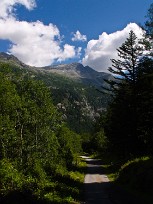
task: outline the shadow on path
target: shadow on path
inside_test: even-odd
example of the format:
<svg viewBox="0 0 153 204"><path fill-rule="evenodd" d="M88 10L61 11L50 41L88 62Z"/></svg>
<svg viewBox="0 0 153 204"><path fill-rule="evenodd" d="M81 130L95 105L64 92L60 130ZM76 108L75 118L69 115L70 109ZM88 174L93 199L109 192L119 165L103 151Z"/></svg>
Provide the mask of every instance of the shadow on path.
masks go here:
<svg viewBox="0 0 153 204"><path fill-rule="evenodd" d="M130 194L121 188L117 186L112 182L110 182L106 175L105 175L101 166L102 163L101 160L100 160L85 158L88 168L87 173L85 177L84 186L84 199L86 204L145 204L145 203L134 196Z"/></svg>

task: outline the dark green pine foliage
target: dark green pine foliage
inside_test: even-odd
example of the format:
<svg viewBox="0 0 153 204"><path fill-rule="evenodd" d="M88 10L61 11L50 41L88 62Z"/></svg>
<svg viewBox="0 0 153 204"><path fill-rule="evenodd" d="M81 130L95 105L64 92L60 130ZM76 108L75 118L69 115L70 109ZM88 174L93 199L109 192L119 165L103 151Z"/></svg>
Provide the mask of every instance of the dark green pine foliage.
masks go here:
<svg viewBox="0 0 153 204"><path fill-rule="evenodd" d="M114 99L109 108L108 107L107 118L105 125L106 136L107 136L110 142L111 146L117 153L123 157L128 157L131 155L139 154L142 150L142 145L139 139L138 131L138 116L139 118L137 106L139 102L138 99L137 84L138 80L139 60L142 55L143 47L139 45L138 39L133 31L130 31L129 36L119 49L117 49L118 53L119 59L112 59L112 66L108 70L116 76L117 82L110 82L114 95Z"/></svg>
<svg viewBox="0 0 153 204"><path fill-rule="evenodd" d="M112 74L116 74L115 75L118 80L124 80L129 83L135 84L137 79L137 73L139 61L139 57L141 57L143 49L142 46L139 45L137 37L133 31L130 31L129 36L126 40L122 45L122 46L117 49L118 53L119 59L112 59L112 67L109 67L108 69Z"/></svg>
<svg viewBox="0 0 153 204"><path fill-rule="evenodd" d="M145 153L148 154L153 154L153 147L152 149L153 143L153 62L152 58L150 58L146 57L142 59L139 65L139 70L137 88L138 95L137 98L138 102L139 102L137 106L138 118L138 132L139 138L143 143L143 145L145 149Z"/></svg>

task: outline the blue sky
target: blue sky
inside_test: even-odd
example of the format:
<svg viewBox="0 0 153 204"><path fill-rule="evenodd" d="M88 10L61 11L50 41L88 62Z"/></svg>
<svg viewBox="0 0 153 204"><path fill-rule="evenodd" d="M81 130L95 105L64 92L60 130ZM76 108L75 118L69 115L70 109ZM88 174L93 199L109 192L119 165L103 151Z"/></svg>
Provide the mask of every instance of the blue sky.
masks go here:
<svg viewBox="0 0 153 204"><path fill-rule="evenodd" d="M116 56L115 49L123 43L132 28L140 38L142 30L136 25L143 25L146 20L145 16L150 5L153 1L151 0L86 0L7 0L0 0L0 51L8 52L14 55L27 64L34 66L46 66L51 64L72 62L76 61L81 62L85 65L89 65L98 71L106 71L109 64L108 61Z"/></svg>

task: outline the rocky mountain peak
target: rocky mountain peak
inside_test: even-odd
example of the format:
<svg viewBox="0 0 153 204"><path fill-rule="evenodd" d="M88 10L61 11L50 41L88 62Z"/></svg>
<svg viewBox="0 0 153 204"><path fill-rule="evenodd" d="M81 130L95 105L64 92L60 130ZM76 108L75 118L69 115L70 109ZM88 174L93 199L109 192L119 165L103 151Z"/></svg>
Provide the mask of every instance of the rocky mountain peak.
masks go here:
<svg viewBox="0 0 153 204"><path fill-rule="evenodd" d="M3 52L0 52L0 60L1 62L12 63L20 67L29 67L29 66L20 61L18 58L13 55Z"/></svg>
<svg viewBox="0 0 153 204"><path fill-rule="evenodd" d="M48 74L55 73L71 79L78 80L86 84L89 84L93 86L102 86L107 83L105 83L104 79L108 79L113 78L113 76L107 73L102 72L98 72L90 67L88 66L84 66L80 63L75 62L73 63L67 64L63 64L51 66L41 67L34 67L26 65L16 58L15 56L7 54L8 53L1 52L0 55L0 60L1 62L5 62L13 64L21 68L26 68L32 71L32 70L36 72L40 72Z"/></svg>

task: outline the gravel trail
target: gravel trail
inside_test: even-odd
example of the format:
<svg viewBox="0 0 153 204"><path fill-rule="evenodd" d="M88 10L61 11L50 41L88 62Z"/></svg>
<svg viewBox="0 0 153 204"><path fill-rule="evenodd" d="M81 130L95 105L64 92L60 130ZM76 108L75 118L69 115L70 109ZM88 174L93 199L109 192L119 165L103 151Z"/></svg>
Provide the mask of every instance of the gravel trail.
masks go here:
<svg viewBox="0 0 153 204"><path fill-rule="evenodd" d="M102 173L101 162L100 160L92 159L91 159L87 157L83 157L86 161L88 167L88 171L85 177L84 183L85 189L85 198L86 204L113 204L110 200L107 190L107 189L109 185L109 180L107 176Z"/></svg>
<svg viewBox="0 0 153 204"><path fill-rule="evenodd" d="M88 169L84 181L84 196L85 204L147 204L141 200L133 195L130 194L123 189L119 187L118 187L111 182L110 182L108 178L104 173L103 175L103 170L101 166L102 163L101 160L96 159L92 159L88 157L84 156L81 157L86 161Z"/></svg>

